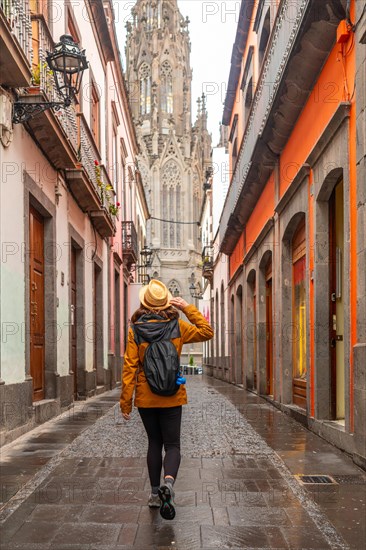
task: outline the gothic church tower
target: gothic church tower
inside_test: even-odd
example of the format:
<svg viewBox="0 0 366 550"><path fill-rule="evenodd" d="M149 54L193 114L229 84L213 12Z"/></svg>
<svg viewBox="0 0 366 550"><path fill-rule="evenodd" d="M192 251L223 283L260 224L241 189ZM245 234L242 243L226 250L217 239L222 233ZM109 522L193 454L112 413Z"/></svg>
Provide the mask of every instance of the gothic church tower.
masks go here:
<svg viewBox="0 0 366 550"><path fill-rule="evenodd" d="M189 289L193 273L197 282L201 281L200 263L202 250L199 227L195 224L180 224L171 222L195 222L199 221L206 170L211 164L211 138L207 130L207 114L204 96L198 100L198 115L193 127L191 117L191 87L192 73L190 61L189 19L184 19L179 11L176 0L138 0L132 11L132 20L127 25L127 41L126 46L127 74L130 102L140 149L138 162L152 219L148 221L147 244L154 249L153 264L148 274L163 281L172 291L177 290L184 299L192 301Z"/></svg>

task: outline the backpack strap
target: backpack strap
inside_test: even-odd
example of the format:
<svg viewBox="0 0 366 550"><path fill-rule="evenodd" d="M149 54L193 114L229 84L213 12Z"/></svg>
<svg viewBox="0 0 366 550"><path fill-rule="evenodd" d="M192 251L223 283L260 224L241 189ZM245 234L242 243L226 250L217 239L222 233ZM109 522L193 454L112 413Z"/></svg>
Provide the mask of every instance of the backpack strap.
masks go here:
<svg viewBox="0 0 366 550"><path fill-rule="evenodd" d="M161 337L154 340L155 341L171 340L180 337L181 335L178 319L173 319L168 321L162 320L161 322L166 325L166 329ZM143 337L140 333L135 324L132 324L131 326L134 336L135 341L138 346L143 343L147 342L149 343L147 339L143 338ZM148 321L149 324L153 324L155 321ZM161 321L157 321L159 323Z"/></svg>

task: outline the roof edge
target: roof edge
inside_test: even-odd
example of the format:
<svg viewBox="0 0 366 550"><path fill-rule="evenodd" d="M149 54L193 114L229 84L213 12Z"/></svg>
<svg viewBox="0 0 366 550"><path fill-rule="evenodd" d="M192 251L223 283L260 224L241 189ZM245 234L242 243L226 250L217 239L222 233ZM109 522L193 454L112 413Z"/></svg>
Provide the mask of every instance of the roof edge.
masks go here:
<svg viewBox="0 0 366 550"><path fill-rule="evenodd" d="M255 0L242 0L240 11L239 18L235 40L233 46L227 92L224 104L224 110L222 120L222 125L229 126L233 107L235 100L237 88L241 70L242 59L246 44L249 30L252 19L253 8L255 4Z"/></svg>

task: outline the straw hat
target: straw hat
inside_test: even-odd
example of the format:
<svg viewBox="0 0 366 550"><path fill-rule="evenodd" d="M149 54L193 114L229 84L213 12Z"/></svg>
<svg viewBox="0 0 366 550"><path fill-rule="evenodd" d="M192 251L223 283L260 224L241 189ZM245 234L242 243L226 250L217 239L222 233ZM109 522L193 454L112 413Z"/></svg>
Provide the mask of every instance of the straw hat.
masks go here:
<svg viewBox="0 0 366 550"><path fill-rule="evenodd" d="M142 287L139 292L139 297L141 304L149 309L166 309L170 306L170 302L172 298L171 294L165 285L160 280L152 279L147 286Z"/></svg>

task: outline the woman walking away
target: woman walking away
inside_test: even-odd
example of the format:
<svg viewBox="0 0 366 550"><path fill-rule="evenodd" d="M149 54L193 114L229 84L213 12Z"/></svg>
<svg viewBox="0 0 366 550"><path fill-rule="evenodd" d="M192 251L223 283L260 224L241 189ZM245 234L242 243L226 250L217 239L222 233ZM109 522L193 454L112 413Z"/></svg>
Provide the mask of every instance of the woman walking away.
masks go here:
<svg viewBox="0 0 366 550"><path fill-rule="evenodd" d="M181 298L173 298L165 285L159 281L154 279L140 290L140 307L132 316L124 360L120 406L124 420L130 420L134 390L135 396L134 403L139 412L148 437L147 463L151 487L151 492L148 503L149 507L160 507L160 514L165 519L173 519L175 515L173 484L177 476L181 458L180 449L180 441L182 405L187 404L187 397L184 380L179 373L179 360L183 344L191 342L202 342L213 338L213 329L194 305L190 305ZM180 319L178 310L182 310L192 324ZM161 485L161 473L164 466L164 481ZM164 463L162 457L163 445L165 450Z"/></svg>

